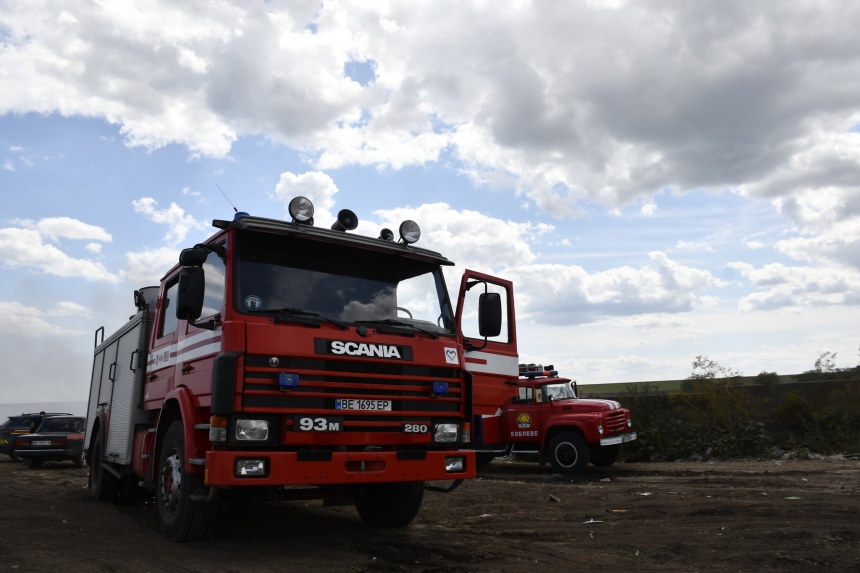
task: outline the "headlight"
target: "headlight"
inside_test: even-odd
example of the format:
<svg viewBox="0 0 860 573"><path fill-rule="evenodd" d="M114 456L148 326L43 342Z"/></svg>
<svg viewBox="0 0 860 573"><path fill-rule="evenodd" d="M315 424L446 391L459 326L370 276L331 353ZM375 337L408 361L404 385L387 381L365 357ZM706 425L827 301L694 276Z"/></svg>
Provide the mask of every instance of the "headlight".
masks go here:
<svg viewBox="0 0 860 573"><path fill-rule="evenodd" d="M247 441L265 441L268 437L268 422L264 420L245 420L241 419L236 421L235 432L235 436L236 440Z"/></svg>
<svg viewBox="0 0 860 573"><path fill-rule="evenodd" d="M314 211L314 207L311 201L305 197L299 196L291 200L288 207L289 214L294 220L303 223L310 221L313 217Z"/></svg>
<svg viewBox="0 0 860 573"><path fill-rule="evenodd" d="M461 473L465 471L465 457L449 457L445 459L445 469L446 473Z"/></svg>
<svg viewBox="0 0 860 573"><path fill-rule="evenodd" d="M237 477L266 477L267 474L266 459L237 459L235 464L234 475Z"/></svg>
<svg viewBox="0 0 860 573"><path fill-rule="evenodd" d="M405 243L410 244L417 242L420 237L420 229L417 223L411 220L406 220L399 226L399 231L401 238Z"/></svg>
<svg viewBox="0 0 860 573"><path fill-rule="evenodd" d="M632 421L629 417L627 420L627 424L629 428L632 428Z"/></svg>
<svg viewBox="0 0 860 573"><path fill-rule="evenodd" d="M459 432L459 425L454 423L444 423L440 424L437 424L434 431L434 442L443 442L452 443L457 441Z"/></svg>
<svg viewBox="0 0 860 573"><path fill-rule="evenodd" d="M604 429L602 425L598 425L597 427L598 433L602 435L604 433Z"/></svg>

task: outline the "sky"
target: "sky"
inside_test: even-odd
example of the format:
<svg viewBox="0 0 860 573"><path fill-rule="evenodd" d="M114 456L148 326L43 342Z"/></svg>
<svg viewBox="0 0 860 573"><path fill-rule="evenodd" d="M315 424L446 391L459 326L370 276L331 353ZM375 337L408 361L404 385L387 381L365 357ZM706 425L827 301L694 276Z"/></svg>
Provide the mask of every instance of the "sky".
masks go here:
<svg viewBox="0 0 860 573"><path fill-rule="evenodd" d="M561 2L412 1L408 2L6 0L0 9L0 403L86 399L95 329L116 330L134 313L132 290L157 283L181 250L212 235L211 219L232 217L231 203L254 215L285 219L288 200L302 194L315 202L317 224L328 226L339 209L353 209L361 220L356 232L376 236L379 228L412 218L423 228L419 246L439 251L458 264L445 272L451 290L466 267L514 280L520 361L549 363L583 384L685 378L699 353L750 376L766 370L788 375L808 370L822 352L837 352L836 366L856 366L860 341L860 39L860 4L795 0L694 3L679 1L572 0Z"/></svg>

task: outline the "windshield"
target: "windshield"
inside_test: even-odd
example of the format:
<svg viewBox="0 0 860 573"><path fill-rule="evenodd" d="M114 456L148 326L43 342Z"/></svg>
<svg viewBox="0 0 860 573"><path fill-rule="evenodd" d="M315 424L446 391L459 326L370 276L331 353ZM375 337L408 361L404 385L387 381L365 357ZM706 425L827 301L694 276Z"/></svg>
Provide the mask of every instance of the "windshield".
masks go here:
<svg viewBox="0 0 860 573"><path fill-rule="evenodd" d="M567 383L549 384L544 386L544 393L548 401L556 401L561 399L574 398L576 397L574 391L570 382L565 382Z"/></svg>
<svg viewBox="0 0 860 573"><path fill-rule="evenodd" d="M373 251L340 244L283 235L248 232L237 235L238 251L235 279L234 306L241 313L276 311L283 309L298 309L336 320L352 323L363 321L395 320L443 334L455 334L453 312L439 265L408 258L398 254Z"/></svg>
<svg viewBox="0 0 860 573"><path fill-rule="evenodd" d="M39 432L64 432L75 433L83 431L83 420L79 419L59 418L47 418L38 429Z"/></svg>

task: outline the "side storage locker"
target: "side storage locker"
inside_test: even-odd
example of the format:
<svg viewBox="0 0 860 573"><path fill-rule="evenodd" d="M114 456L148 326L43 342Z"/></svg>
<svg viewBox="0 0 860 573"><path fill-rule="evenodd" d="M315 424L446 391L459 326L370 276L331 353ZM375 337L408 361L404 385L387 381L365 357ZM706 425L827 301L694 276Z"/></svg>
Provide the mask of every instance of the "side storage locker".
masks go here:
<svg viewBox="0 0 860 573"><path fill-rule="evenodd" d="M125 328L118 341L117 362L117 371L112 400L106 455L112 461L125 465L131 464L133 443L134 425L145 421L147 417L142 407L142 396L145 374L145 351L149 324L148 313L142 311Z"/></svg>
<svg viewBox="0 0 860 573"><path fill-rule="evenodd" d="M104 348L97 348L94 353L94 359L91 380L91 385L87 411L86 433L85 436L84 447L88 449L92 436L92 432L96 417L97 406L99 402L99 394L101 387L101 379L104 357Z"/></svg>

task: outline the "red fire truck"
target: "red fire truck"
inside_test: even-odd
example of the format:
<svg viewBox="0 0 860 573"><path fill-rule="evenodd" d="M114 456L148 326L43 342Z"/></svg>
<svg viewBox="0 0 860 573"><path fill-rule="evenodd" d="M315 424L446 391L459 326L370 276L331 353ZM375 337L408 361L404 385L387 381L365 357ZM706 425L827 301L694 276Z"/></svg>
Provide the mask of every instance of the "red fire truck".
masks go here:
<svg viewBox="0 0 860 573"><path fill-rule="evenodd" d="M396 527L411 523L421 506L425 489L449 491L475 474L475 455L471 448L471 421L494 413L511 392L503 383L517 376L517 356L512 284L468 269L462 277L456 308L448 294L441 267L454 264L438 253L414 246L421 233L416 222L403 221L398 241L387 228L376 238L353 234L359 220L350 210L342 210L331 230L313 226L313 203L299 196L288 206L292 221L268 219L237 212L233 220L214 220L217 232L205 242L184 250L158 286L142 288L133 293L137 314L107 339L103 328L97 330L85 438L93 498L108 501L142 488L152 492L164 537L175 542L206 538L211 532L219 498L252 492L288 499L323 499L326 504L354 504L362 520L371 526ZM424 486L432 480L454 480L448 488Z"/></svg>
<svg viewBox="0 0 860 573"><path fill-rule="evenodd" d="M477 464L487 463L495 457L513 452L538 454L542 466L548 459L556 472L568 474L581 471L590 463L599 466L610 466L616 462L622 444L636 439L629 411L621 407L618 402L610 400L580 399L576 381L560 377L552 365L520 364L520 379L505 382L517 392L509 397L493 416L482 416L474 422Z"/></svg>

